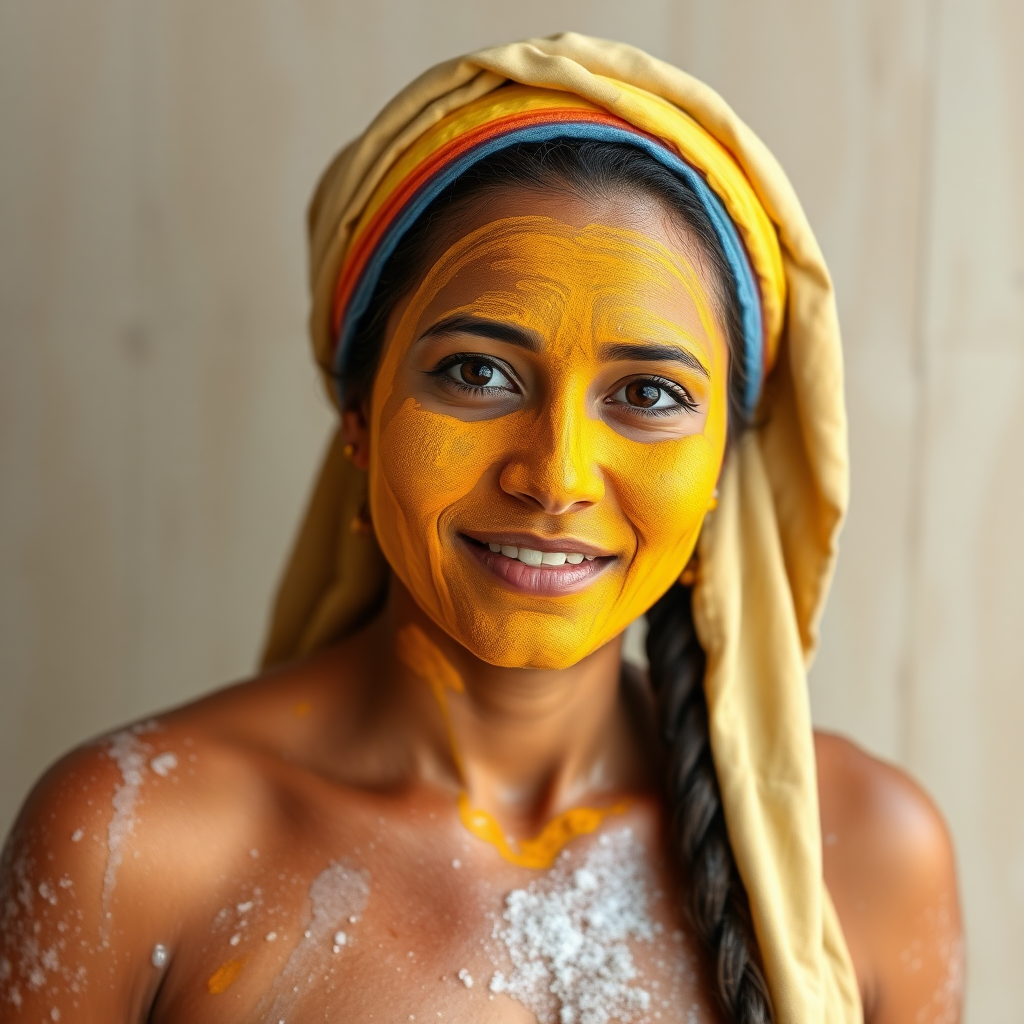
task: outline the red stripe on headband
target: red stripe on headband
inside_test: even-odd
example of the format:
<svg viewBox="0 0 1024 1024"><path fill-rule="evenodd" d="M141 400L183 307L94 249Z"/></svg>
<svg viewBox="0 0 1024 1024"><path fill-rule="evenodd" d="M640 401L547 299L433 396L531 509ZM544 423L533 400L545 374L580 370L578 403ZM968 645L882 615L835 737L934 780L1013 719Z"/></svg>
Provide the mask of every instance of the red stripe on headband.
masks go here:
<svg viewBox="0 0 1024 1024"><path fill-rule="evenodd" d="M488 122L459 136L437 150L416 167L387 198L376 213L346 260L336 286L332 322L335 347L338 343L344 311L368 261L394 219L421 188L449 164L482 142L520 128L553 123L600 123L626 129L637 135L658 140L618 117L602 111L576 108L550 108L512 114Z"/></svg>

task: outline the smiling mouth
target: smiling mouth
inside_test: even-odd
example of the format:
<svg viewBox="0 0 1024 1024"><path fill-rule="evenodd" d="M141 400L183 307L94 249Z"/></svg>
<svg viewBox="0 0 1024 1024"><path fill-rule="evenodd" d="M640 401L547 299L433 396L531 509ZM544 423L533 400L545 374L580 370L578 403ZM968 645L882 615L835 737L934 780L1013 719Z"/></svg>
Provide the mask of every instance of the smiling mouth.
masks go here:
<svg viewBox="0 0 1024 1024"><path fill-rule="evenodd" d="M570 551L543 551L528 547L487 543L460 533L459 538L472 556L485 568L509 587L517 591L541 595L561 595L574 593L586 587L615 560L615 556L602 556Z"/></svg>

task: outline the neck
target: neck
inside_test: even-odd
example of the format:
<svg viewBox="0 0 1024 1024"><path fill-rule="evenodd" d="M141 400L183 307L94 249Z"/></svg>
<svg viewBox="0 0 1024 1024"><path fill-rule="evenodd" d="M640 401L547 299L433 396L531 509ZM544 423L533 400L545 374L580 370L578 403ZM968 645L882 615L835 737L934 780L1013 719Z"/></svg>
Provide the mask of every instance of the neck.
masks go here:
<svg viewBox="0 0 1024 1024"><path fill-rule="evenodd" d="M384 626L399 649L413 626L433 650L395 661L400 689L411 706L415 745L425 774L443 778L466 792L473 805L493 812L511 831L532 831L563 810L591 802L600 804L641 783L646 774L642 752L620 688L621 638L617 638L575 665L562 671L497 667L482 661L438 627L422 612L400 582L393 578ZM441 674L429 667L439 654L443 661Z"/></svg>

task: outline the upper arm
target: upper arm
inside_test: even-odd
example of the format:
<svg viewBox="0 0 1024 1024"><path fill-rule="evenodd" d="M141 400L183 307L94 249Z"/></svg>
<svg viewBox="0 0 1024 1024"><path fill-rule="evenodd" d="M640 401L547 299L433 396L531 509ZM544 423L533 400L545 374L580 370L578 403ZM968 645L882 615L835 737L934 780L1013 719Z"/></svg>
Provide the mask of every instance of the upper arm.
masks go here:
<svg viewBox="0 0 1024 1024"><path fill-rule="evenodd" d="M126 901L144 909L148 896L138 881L132 836L140 778L148 760L140 743L133 749L130 731L117 750L110 742L77 750L52 767L31 792L6 842L0 867L0 1016L5 1021L77 1021L107 1024L138 1019L159 980L155 970L150 978L141 970L137 949L149 949L152 914L119 914Z"/></svg>
<svg viewBox="0 0 1024 1024"><path fill-rule="evenodd" d="M869 1024L955 1024L960 1020L963 977L963 944L955 864L949 833L941 816L927 795L905 773L870 757L846 741L834 737L817 738L825 875L857 969Z"/></svg>

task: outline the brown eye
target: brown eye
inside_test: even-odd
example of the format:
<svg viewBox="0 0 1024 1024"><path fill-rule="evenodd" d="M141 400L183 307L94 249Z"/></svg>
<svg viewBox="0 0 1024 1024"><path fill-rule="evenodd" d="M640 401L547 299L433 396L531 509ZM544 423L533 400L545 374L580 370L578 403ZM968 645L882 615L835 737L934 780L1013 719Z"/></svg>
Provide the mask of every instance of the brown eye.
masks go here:
<svg viewBox="0 0 1024 1024"><path fill-rule="evenodd" d="M496 397L506 397L510 394L518 394L519 390L511 376L511 372L506 370L498 363L483 356L456 354L444 362L437 370L431 371L434 375L450 382L453 386L478 395L486 394Z"/></svg>
<svg viewBox="0 0 1024 1024"><path fill-rule="evenodd" d="M632 381L625 388L625 399L630 404L642 408L651 408L657 404L662 394L662 389L648 381Z"/></svg>
<svg viewBox="0 0 1024 1024"><path fill-rule="evenodd" d="M464 382L472 386L481 387L490 383L494 374L494 366L482 360L471 360L461 363L460 374Z"/></svg>
<svg viewBox="0 0 1024 1024"><path fill-rule="evenodd" d="M643 377L634 379L623 385L611 396L607 399L609 403L622 406L636 415L671 415L696 409L696 405L686 390L674 382L657 377Z"/></svg>

